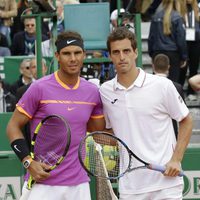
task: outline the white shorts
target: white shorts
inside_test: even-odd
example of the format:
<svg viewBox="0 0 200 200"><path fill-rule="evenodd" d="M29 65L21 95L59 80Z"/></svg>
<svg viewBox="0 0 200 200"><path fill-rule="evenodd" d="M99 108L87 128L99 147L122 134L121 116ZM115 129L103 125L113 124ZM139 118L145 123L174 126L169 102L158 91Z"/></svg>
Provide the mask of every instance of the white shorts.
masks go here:
<svg viewBox="0 0 200 200"><path fill-rule="evenodd" d="M138 194L120 194L120 200L131 200L135 199L140 200L182 200L182 197L183 185L179 185L177 186L161 190L146 193Z"/></svg>
<svg viewBox="0 0 200 200"><path fill-rule="evenodd" d="M74 186L52 186L40 184L35 184L31 190L27 190L26 185L27 187L27 182L25 182L23 186L22 193L20 200L65 200L91 200L90 192L89 183L84 183Z"/></svg>

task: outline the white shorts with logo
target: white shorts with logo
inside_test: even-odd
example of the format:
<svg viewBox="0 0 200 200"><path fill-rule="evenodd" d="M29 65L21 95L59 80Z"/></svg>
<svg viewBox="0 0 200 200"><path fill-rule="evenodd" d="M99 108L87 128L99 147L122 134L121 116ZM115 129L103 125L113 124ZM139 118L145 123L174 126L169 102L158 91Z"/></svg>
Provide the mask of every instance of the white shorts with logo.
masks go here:
<svg viewBox="0 0 200 200"><path fill-rule="evenodd" d="M120 194L120 200L131 200L135 199L140 200L182 200L182 195L183 185L179 185L177 186L161 190L146 193L138 194Z"/></svg>
<svg viewBox="0 0 200 200"><path fill-rule="evenodd" d="M89 183L84 183L74 186L54 186L39 184L35 184L31 190L27 190L26 185L27 187L27 182L25 182L23 186L22 193L20 200L65 200L91 200L90 192Z"/></svg>

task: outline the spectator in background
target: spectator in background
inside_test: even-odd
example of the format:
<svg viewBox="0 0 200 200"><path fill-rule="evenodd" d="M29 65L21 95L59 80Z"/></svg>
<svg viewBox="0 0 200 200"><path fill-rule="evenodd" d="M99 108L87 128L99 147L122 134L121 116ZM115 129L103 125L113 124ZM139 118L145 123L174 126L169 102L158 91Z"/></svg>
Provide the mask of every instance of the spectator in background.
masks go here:
<svg viewBox="0 0 200 200"><path fill-rule="evenodd" d="M34 79L37 80L38 79L37 74L37 66L36 62L37 62L35 57L31 59L30 66L31 72ZM42 59L42 76L45 76L47 73L48 68L46 62L46 61L43 57Z"/></svg>
<svg viewBox="0 0 200 200"><path fill-rule="evenodd" d="M154 1L150 1L150 3L146 8L146 9L141 10L142 16L143 21L147 21L151 20L151 18L154 14L158 8L162 1L163 0L152 0ZM144 5L146 1L143 1L143 3Z"/></svg>
<svg viewBox="0 0 200 200"><path fill-rule="evenodd" d="M170 60L169 79L178 83L180 74L180 67L185 67L187 58L187 46L185 38L185 34L184 21L180 14L179 15L180 9L180 0L162 0L162 10L154 15L151 22L149 35L148 40L148 49L150 57L154 58L157 54L162 53L168 56Z"/></svg>
<svg viewBox="0 0 200 200"><path fill-rule="evenodd" d="M53 55L53 49L54 43L52 35L53 23L51 20L49 23L49 30L51 30L49 34L50 38L49 39L42 42L42 53L43 57L52 57ZM64 31L64 6L63 8L64 1L60 1L58 0L56 1L57 15L57 33L59 34Z"/></svg>
<svg viewBox="0 0 200 200"><path fill-rule="evenodd" d="M30 69L30 59L24 59L21 63L19 69L21 75L20 75L18 80L14 83L11 85L11 89L10 89L12 94L16 96L17 89L24 85L26 85L32 82L33 81L33 77Z"/></svg>
<svg viewBox="0 0 200 200"><path fill-rule="evenodd" d="M198 5L197 0L186 0L186 11L184 17L185 17L186 31L187 48L188 52L188 65L186 68L182 68L181 71L180 76L180 80L179 82L183 85L184 85L186 77L187 72L189 69L189 78L197 74L198 72L199 65L200 61L200 23L199 14L200 14ZM187 92L187 96L186 99L189 100L197 100L197 96L195 91L192 88L190 84L188 84Z"/></svg>
<svg viewBox="0 0 200 200"><path fill-rule="evenodd" d="M168 75L169 70L170 66L170 62L168 56L167 56L163 54L157 54L154 58L152 68L153 66L153 70L154 74L159 75L157 76L167 77ZM184 101L184 92L182 87L181 84L177 83L178 82L173 82L174 85L180 95L180 96ZM177 140L178 130L178 125L176 120L172 120L174 130L176 138Z"/></svg>
<svg viewBox="0 0 200 200"><path fill-rule="evenodd" d="M190 85L194 91L200 91L200 74L196 74L198 75L195 75L190 78L189 79L188 81Z"/></svg>
<svg viewBox="0 0 200 200"><path fill-rule="evenodd" d="M30 61L30 66L29 64L31 74L32 76L32 82L29 83L22 86L17 89L16 97L17 103L19 100L25 92L29 87L33 81L37 80L37 70L36 59L34 56ZM46 61L43 57L42 62L42 76L45 76L47 72L47 68Z"/></svg>
<svg viewBox="0 0 200 200"><path fill-rule="evenodd" d="M57 0L56 2L57 14L57 28L58 34L59 34L64 31L64 9L63 4L62 2Z"/></svg>
<svg viewBox="0 0 200 200"><path fill-rule="evenodd" d="M67 4L79 4L79 1L75 0L58 0L56 1L57 13L57 30L58 34L59 34L64 31L64 5ZM43 57L52 57L53 55L53 47L55 42L53 41L52 32L51 30L49 35L50 37L51 38L42 42L42 53ZM52 30L53 24L53 23L51 20L49 23L49 29Z"/></svg>
<svg viewBox="0 0 200 200"><path fill-rule="evenodd" d="M11 54L10 49L8 47L8 43L6 37L7 36L4 36L1 32L0 35L0 57L10 56Z"/></svg>
<svg viewBox="0 0 200 200"><path fill-rule="evenodd" d="M118 25L118 9L116 9L111 13L110 17L111 25L111 30L115 29ZM123 14L125 11L125 9L123 8L120 9L120 14Z"/></svg>
<svg viewBox="0 0 200 200"><path fill-rule="evenodd" d="M6 47L1 47L0 45L0 57L10 56L11 54L10 49Z"/></svg>
<svg viewBox="0 0 200 200"><path fill-rule="evenodd" d="M56 3L57 12L56 10L57 16L57 30L58 34L59 34L64 31L64 9L62 1L57 0ZM51 20L49 23L49 30L52 30L53 24L53 23Z"/></svg>
<svg viewBox="0 0 200 200"><path fill-rule="evenodd" d="M32 13L32 9L29 4L28 1L29 0L19 0L18 3L18 13L16 17L14 18L14 22L12 27L11 28L11 39L13 40L14 35L19 32L24 31L24 18L21 18L22 15L27 15ZM42 21L42 34L47 35L45 36L49 37L49 33L48 22L47 22L43 20Z"/></svg>
<svg viewBox="0 0 200 200"><path fill-rule="evenodd" d="M10 94L12 93L8 91L3 81L0 76L0 113L7 112L13 112L15 108L16 99L14 95Z"/></svg>
<svg viewBox="0 0 200 200"><path fill-rule="evenodd" d="M19 0L17 6L17 15L18 16L14 17L13 22L13 24L11 28L11 38L12 40L15 33L25 30L24 29L24 24L21 18L22 13L28 8L29 8L28 1L29 0Z"/></svg>
<svg viewBox="0 0 200 200"><path fill-rule="evenodd" d="M13 17L16 17L17 15L17 5L16 0L0 0L0 33L4 34L6 37L9 45L10 43L11 45L10 34L10 26L12 26L13 22Z"/></svg>
<svg viewBox="0 0 200 200"><path fill-rule="evenodd" d="M24 20L24 24L25 28L24 31L22 31L18 33L15 34L13 40L11 48L11 51L12 55L34 55L35 53L35 49L36 31L36 25L35 18L25 18ZM43 41L48 39L48 37L42 34L42 41Z"/></svg>
<svg viewBox="0 0 200 200"><path fill-rule="evenodd" d="M53 42L52 33L50 33L50 39L43 41L41 47L42 56L45 57L53 57L53 47L54 43Z"/></svg>
<svg viewBox="0 0 200 200"><path fill-rule="evenodd" d="M118 13L118 9L115 10L111 13L110 17L111 27L110 26L111 31L117 27L120 26L125 26L130 30L133 32L134 32L133 16L127 11L127 13L124 8L121 8L120 11L119 15Z"/></svg>
<svg viewBox="0 0 200 200"><path fill-rule="evenodd" d="M0 46L3 47L9 47L6 37L6 36L1 33L0 34Z"/></svg>

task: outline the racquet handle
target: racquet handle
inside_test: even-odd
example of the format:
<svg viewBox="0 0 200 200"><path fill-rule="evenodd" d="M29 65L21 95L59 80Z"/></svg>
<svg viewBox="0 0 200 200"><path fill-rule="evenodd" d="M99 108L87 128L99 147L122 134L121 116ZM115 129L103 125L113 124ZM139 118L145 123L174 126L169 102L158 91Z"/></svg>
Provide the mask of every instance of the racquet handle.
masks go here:
<svg viewBox="0 0 200 200"><path fill-rule="evenodd" d="M27 188L29 190L31 190L32 186L37 182L34 180L33 180L32 176L30 176L28 181L26 189Z"/></svg>
<svg viewBox="0 0 200 200"><path fill-rule="evenodd" d="M163 173L165 172L166 168L165 166L158 165L154 164L150 164L148 167L149 169L159 171ZM180 177L184 176L184 172L182 171L180 171L178 175Z"/></svg>

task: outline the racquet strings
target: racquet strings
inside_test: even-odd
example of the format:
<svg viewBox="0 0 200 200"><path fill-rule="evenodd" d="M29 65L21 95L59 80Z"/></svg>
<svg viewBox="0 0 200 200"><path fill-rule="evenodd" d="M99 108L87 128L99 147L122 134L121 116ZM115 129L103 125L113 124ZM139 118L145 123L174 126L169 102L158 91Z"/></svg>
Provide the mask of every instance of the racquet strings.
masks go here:
<svg viewBox="0 0 200 200"><path fill-rule="evenodd" d="M82 140L82 145L80 151L79 151L81 155L80 156L85 169L91 174L95 176L110 179L114 179L119 178L120 174L125 173L125 172L129 166L130 161L129 154L127 150L116 138L111 135L107 134L103 134L95 133L87 136L83 142ZM103 158L104 164L104 168L99 156L99 151L100 150ZM105 172L105 167L107 172L106 174ZM120 157L121 154L121 159Z"/></svg>
<svg viewBox="0 0 200 200"><path fill-rule="evenodd" d="M48 165L52 166L56 165L65 153L69 135L68 132L67 128L63 120L62 120L58 117L49 117L48 119L44 121L38 132L35 143L33 146L34 158L37 161L45 163Z"/></svg>

